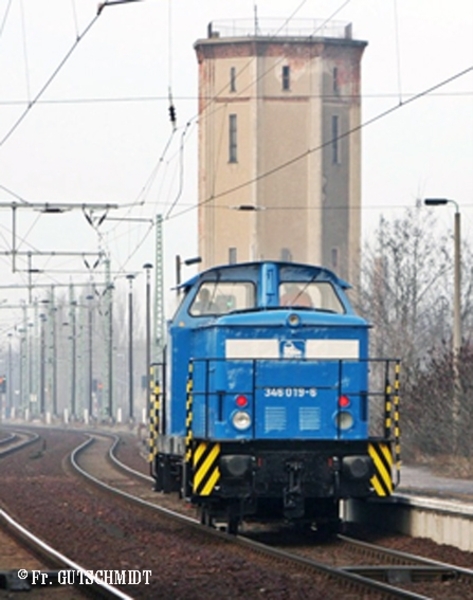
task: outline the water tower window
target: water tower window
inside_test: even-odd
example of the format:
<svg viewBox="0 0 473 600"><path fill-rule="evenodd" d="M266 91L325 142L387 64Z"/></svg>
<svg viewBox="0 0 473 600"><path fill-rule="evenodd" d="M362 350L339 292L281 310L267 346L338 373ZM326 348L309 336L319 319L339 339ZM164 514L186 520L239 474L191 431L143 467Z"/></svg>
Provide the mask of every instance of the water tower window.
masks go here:
<svg viewBox="0 0 473 600"><path fill-rule="evenodd" d="M286 91L290 90L290 66L286 65L282 67L282 89Z"/></svg>
<svg viewBox="0 0 473 600"><path fill-rule="evenodd" d="M230 72L230 92L236 92L236 69L235 67L231 67Z"/></svg>
<svg viewBox="0 0 473 600"><path fill-rule="evenodd" d="M236 163L237 161L237 114L230 114L229 117L229 163Z"/></svg>
<svg viewBox="0 0 473 600"><path fill-rule="evenodd" d="M289 248L282 248L281 251L281 260L285 262L292 262L292 254Z"/></svg>
<svg viewBox="0 0 473 600"><path fill-rule="evenodd" d="M333 269L337 269L338 267L338 248L332 248L331 251L331 266Z"/></svg>
<svg viewBox="0 0 473 600"><path fill-rule="evenodd" d="M340 145L339 134L340 136L339 127L339 117L334 115L332 118L332 164L340 164Z"/></svg>
<svg viewBox="0 0 473 600"><path fill-rule="evenodd" d="M333 71L332 90L334 94L338 95L339 93L338 74L338 68L334 66Z"/></svg>

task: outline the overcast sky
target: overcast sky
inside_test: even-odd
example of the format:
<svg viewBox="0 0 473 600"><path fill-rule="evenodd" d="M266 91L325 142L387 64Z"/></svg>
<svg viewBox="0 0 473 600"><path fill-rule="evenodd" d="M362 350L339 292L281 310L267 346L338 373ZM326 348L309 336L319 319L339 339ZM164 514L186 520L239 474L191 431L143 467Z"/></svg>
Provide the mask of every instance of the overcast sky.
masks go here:
<svg viewBox="0 0 473 600"><path fill-rule="evenodd" d="M196 256L196 210L175 216L197 202L196 158L197 154L197 64L193 43L206 35L209 21L255 18L255 1L224 2L215 0L149 0L105 7L97 19L97 0L0 0L0 202L106 203L124 205L122 210L108 212L108 218L95 230L79 209L66 214L46 215L30 209L17 210L17 249L21 251L96 252L100 247L111 254L114 273L142 272L144 262L155 263L155 231L151 224L158 212L166 215L174 201L173 218L165 222L166 287L173 284L174 255ZM353 24L353 38L368 41L362 62L362 121L367 122L390 109L399 108L362 129L362 190L364 234L369 236L381 213L390 216L415 203L417 197L440 196L455 199L462 207L464 237L470 236L473 229L473 71L416 100L406 101L473 66L473 1L432 2L428 0L262 0L257 3L257 16L262 27L270 17L308 28L314 19L332 19ZM65 283L83 280L88 275L82 258L58 256L46 260L33 256L33 267L47 271L34 279L38 283ZM12 212L4 207L0 211L0 252L12 250ZM26 272L12 273L12 259L4 254L0 256L3 285L26 283ZM168 118L169 89L175 101L178 128L174 134ZM0 299L27 299L27 295L0 288ZM453 209L437 207L448 225L453 219ZM61 67L36 103L35 99L58 68ZM28 268L22 257L17 258L18 269ZM135 283L143 289L144 276Z"/></svg>

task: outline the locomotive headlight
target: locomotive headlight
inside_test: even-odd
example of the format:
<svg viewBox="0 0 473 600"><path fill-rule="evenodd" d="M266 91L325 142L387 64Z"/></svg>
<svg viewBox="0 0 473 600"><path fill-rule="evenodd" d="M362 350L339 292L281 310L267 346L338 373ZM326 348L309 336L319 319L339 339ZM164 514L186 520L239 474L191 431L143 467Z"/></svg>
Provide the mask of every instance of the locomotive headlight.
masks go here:
<svg viewBox="0 0 473 600"><path fill-rule="evenodd" d="M296 327L300 325L300 318L297 314L293 313L292 313L288 316L287 320L288 324L293 327Z"/></svg>
<svg viewBox="0 0 473 600"><path fill-rule="evenodd" d="M354 423L354 419L351 413L345 411L341 411L336 414L335 420L337 428L341 430L346 430L352 427Z"/></svg>
<svg viewBox="0 0 473 600"><path fill-rule="evenodd" d="M234 427L239 430L244 430L250 427L251 423L251 418L248 412L242 411L237 411L233 413L231 420Z"/></svg>

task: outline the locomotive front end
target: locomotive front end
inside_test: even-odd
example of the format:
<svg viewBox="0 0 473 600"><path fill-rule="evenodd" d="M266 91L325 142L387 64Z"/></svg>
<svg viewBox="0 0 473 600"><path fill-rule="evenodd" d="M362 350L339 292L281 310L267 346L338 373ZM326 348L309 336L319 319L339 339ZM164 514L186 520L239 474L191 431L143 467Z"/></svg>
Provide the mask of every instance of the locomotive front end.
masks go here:
<svg viewBox="0 0 473 600"><path fill-rule="evenodd" d="M185 398L174 411L174 421L182 424L180 454L183 458L179 485L183 495L201 507L202 521L209 523L223 519L234 532L242 519L297 521L333 530L339 524L339 500L390 494L393 488L393 440L388 425L398 391L397 367L385 361L370 361L368 357L368 323L354 313L344 293L344 284L326 269L281 263L252 263L208 272L188 297L185 310L195 325L190 332L184 327L177 328L173 344L181 337L188 336L188 357L183 356L182 344L175 353L170 375L175 385L179 367L187 357L189 368L183 389ZM206 301L203 313L198 313L197 303ZM372 427L377 420L377 433Z"/></svg>
<svg viewBox="0 0 473 600"><path fill-rule="evenodd" d="M212 505L213 514L221 513L232 499L239 513L259 520L277 518L337 523L338 519L338 501L343 498L368 496L373 492L372 479L376 472L368 441L368 361L361 356L366 346L366 327L355 320L348 325L337 324L334 316L326 315L321 319L309 313L291 313L290 318L298 316L299 324L296 330L286 327L287 314L275 311L264 315L249 314L222 318L219 323L204 332L216 342L218 358L195 359L192 364L192 391L187 404L192 407L189 428L195 446L192 487L189 492L195 502Z"/></svg>

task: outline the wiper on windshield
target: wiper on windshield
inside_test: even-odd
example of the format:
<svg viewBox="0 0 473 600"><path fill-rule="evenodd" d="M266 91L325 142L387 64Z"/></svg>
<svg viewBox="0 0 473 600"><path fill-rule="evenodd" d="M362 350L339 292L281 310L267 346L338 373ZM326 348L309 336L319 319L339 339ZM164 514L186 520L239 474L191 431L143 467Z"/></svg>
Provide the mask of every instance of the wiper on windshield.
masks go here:
<svg viewBox="0 0 473 600"><path fill-rule="evenodd" d="M286 295L293 294L295 295L289 301L282 306L287 307L292 307L296 306L299 308L313 308L312 300L310 296L306 291L309 285L315 281L316 275L314 275L311 279L306 282L304 286L300 290L296 282L282 282L287 285L297 289L297 294L296 291L292 292L286 292L281 299L282 301ZM300 299L304 299L304 304L300 305L297 305L297 301Z"/></svg>

